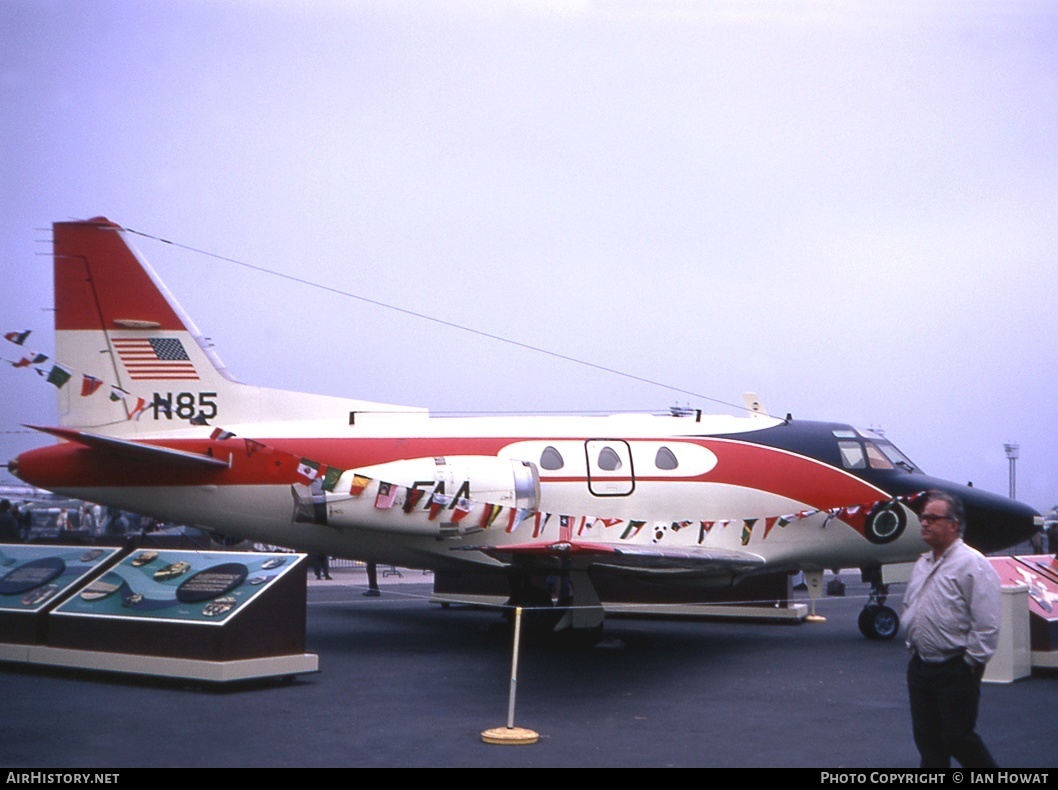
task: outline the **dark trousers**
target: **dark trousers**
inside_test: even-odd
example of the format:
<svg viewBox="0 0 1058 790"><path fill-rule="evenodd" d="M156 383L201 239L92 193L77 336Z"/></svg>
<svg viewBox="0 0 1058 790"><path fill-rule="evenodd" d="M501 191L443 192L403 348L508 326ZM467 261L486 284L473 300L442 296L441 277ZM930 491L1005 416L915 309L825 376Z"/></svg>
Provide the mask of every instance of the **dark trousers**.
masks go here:
<svg viewBox="0 0 1058 790"><path fill-rule="evenodd" d="M996 768L996 764L989 751L975 731L980 697L980 680L961 656L939 663L927 663L914 656L909 665L907 675L914 739L920 752L922 768L950 768L952 756L965 768Z"/></svg>

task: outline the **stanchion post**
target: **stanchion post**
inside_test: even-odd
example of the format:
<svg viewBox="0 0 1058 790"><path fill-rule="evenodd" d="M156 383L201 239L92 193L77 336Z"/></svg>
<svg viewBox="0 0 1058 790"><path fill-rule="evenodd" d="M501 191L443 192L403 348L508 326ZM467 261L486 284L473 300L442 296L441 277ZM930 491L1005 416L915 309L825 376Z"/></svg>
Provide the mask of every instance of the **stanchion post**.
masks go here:
<svg viewBox="0 0 1058 790"><path fill-rule="evenodd" d="M493 728L483 732L481 737L484 742L503 745L527 745L535 743L539 740L539 734L531 730L514 726L514 718L517 684L518 665L520 650L520 638L522 615L522 607L516 607L515 611L512 655L507 722L506 727Z"/></svg>

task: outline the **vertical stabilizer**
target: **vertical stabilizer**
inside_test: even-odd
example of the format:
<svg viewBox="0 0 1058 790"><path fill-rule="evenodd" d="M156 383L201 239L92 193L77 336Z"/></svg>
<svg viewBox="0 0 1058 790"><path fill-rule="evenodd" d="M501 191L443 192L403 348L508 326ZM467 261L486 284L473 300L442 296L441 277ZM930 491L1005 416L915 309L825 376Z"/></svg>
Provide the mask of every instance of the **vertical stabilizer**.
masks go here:
<svg viewBox="0 0 1058 790"><path fill-rule="evenodd" d="M70 374L58 393L61 426L129 438L190 429L208 436L209 426L315 420L349 428L352 412L426 412L421 409L245 385L235 381L158 277L127 241L128 232L104 217L83 221L54 223L54 252L56 361Z"/></svg>
<svg viewBox="0 0 1058 790"><path fill-rule="evenodd" d="M56 359L72 376L59 391L60 422L63 426L98 429L109 426L115 434L134 434L158 429L161 422L188 425L214 417L218 392L234 386L215 354L206 348L201 335L146 262L138 256L121 227L102 217L86 221L54 224L54 256ZM149 426L142 420L149 415Z"/></svg>

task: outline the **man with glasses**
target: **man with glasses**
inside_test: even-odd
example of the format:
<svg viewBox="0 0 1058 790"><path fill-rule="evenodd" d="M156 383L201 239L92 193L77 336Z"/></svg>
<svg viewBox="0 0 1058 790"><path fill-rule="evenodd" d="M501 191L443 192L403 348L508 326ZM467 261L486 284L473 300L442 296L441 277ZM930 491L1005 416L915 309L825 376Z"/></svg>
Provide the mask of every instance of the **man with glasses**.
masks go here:
<svg viewBox="0 0 1058 790"><path fill-rule="evenodd" d="M922 502L919 518L922 538L930 549L916 563L904 599L905 638L912 655L907 674L914 738L921 755L921 768L950 768L952 756L964 767L997 767L993 757L975 730L980 696L980 683L986 665L997 647L1000 621L1000 582L997 574L983 554L964 543L965 514L960 500L941 491L928 491Z"/></svg>

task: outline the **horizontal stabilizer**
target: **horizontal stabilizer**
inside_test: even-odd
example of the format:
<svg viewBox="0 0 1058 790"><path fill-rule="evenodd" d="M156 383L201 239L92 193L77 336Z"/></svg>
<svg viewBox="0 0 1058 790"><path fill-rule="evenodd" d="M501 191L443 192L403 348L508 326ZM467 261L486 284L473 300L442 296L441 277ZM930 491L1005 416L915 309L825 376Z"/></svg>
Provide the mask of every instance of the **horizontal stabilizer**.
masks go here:
<svg viewBox="0 0 1058 790"><path fill-rule="evenodd" d="M26 425L25 427L40 431L62 439L133 460L166 464L173 466L216 468L228 468L228 462L214 457L179 450L162 446L113 438L71 429Z"/></svg>

